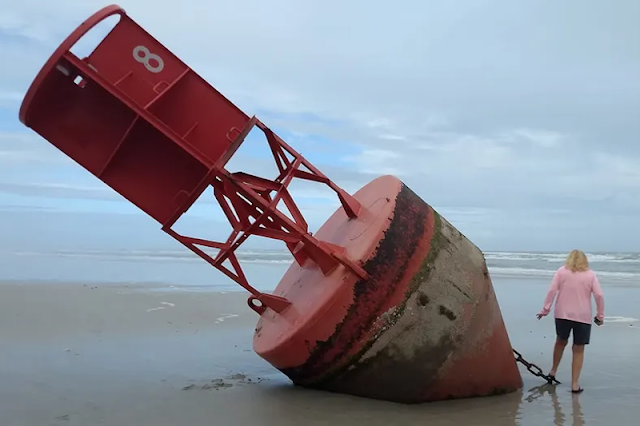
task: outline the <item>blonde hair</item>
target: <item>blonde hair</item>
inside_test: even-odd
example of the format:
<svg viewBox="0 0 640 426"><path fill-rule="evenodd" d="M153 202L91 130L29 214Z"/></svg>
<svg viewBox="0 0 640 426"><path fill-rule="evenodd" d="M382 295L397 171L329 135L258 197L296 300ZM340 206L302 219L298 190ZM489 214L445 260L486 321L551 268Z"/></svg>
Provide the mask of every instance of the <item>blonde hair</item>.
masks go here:
<svg viewBox="0 0 640 426"><path fill-rule="evenodd" d="M584 252L574 249L568 255L566 259L565 264L566 268L574 272L578 272L585 271L589 269L589 265L587 257Z"/></svg>

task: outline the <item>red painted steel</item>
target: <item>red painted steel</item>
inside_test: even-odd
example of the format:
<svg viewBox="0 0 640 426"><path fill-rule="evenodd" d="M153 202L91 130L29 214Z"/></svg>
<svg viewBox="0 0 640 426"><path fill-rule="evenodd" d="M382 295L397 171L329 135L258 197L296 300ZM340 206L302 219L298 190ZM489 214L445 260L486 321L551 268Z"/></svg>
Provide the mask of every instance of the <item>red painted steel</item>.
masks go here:
<svg viewBox="0 0 640 426"><path fill-rule="evenodd" d="M363 214L361 204L335 184L255 117L250 118L138 25L116 4L101 9L84 22L62 43L45 64L28 90L20 110L20 120L162 225L162 229L250 292L249 306L260 314L268 307L279 313L291 303L286 298L260 292L249 284L234 252L251 234L284 241L298 263L302 265L316 264L325 275L341 265L358 277L367 277L360 265L345 254L344 248L317 239L308 232L308 226L287 189L293 177L326 184L335 191L345 211L351 219ZM218 242L178 234L171 228L209 186L234 229L226 241ZM230 173L224 167L254 126L264 132L280 174L274 181L243 173ZM69 50L93 27L111 15L119 15L119 21L88 57L80 59ZM281 200L292 214L292 221L276 207ZM197 246L219 249L217 257L211 257ZM228 260L231 269L223 264Z"/></svg>
<svg viewBox="0 0 640 426"><path fill-rule="evenodd" d="M29 89L20 110L20 120L162 225L163 230L250 292L249 305L260 317L254 337L254 351L300 385L401 402L416 402L511 392L523 386L482 253L396 177L384 176L368 183L351 197L255 117L246 115L126 15L123 9L113 4L99 11L77 28L49 58ZM272 295L260 292L249 284L234 252L251 234L283 241L295 259ZM178 234L171 228L209 186L234 230L225 242L219 242ZM337 193L341 206L313 236L287 188L294 178L324 183ZM272 180L240 172L232 174L224 167L254 127L263 131L280 175ZM69 50L91 28L111 15L119 15L120 21L88 57L80 59ZM208 256L200 247L220 249L215 257ZM282 201L292 216L291 220L276 207Z"/></svg>
<svg viewBox="0 0 640 426"><path fill-rule="evenodd" d="M341 323L352 306L358 305L360 311L355 329L365 324L368 317L380 315L395 303L393 294L403 295L406 289L396 285L391 276L375 277L377 282L338 271L326 277L315 269L305 268L293 263L287 271L274 291L292 302L291 308L280 314L267 311L260 317L254 338L254 351L271 364L282 370L304 364L315 350L316 342L329 341L336 331L336 326ZM386 176L366 186L354 194L354 198L366 209L366 215L362 215L357 221L351 221L342 209L338 209L316 232L315 236L334 245L345 247L350 255L365 262L375 253L384 232L388 229L395 205L395 199L400 187L400 181ZM379 290L379 296L360 299L354 295L356 284L364 281L369 290ZM327 358L322 370L336 367L347 359ZM389 258L391 264L401 267L402 263ZM349 345L356 336L352 334L348 336ZM333 350L338 350L339 343L334 341ZM385 302L384 306L377 305Z"/></svg>

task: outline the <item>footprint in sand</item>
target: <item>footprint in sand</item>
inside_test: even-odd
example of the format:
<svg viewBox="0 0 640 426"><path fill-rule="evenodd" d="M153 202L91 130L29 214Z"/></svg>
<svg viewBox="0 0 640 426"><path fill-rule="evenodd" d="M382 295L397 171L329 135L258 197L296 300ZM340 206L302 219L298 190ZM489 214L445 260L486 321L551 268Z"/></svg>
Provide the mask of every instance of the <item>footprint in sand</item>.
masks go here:
<svg viewBox="0 0 640 426"><path fill-rule="evenodd" d="M148 312L165 309L166 307L167 306L172 307L176 306L175 305L174 303L166 302L160 302L161 305L167 305L165 306L160 306L158 307L147 309L147 313Z"/></svg>

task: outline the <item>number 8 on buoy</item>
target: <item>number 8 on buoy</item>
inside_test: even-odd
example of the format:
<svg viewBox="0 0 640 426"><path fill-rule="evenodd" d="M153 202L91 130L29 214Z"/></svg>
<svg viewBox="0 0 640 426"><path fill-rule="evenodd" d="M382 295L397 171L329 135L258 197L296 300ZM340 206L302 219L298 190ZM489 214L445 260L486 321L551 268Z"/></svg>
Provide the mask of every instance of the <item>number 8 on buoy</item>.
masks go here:
<svg viewBox="0 0 640 426"><path fill-rule="evenodd" d="M147 70L153 73L158 73L162 71L164 67L164 63L161 57L154 53L151 53L147 47L140 45L133 48L133 56L136 61L143 64ZM157 65L153 66L150 61L154 59Z"/></svg>

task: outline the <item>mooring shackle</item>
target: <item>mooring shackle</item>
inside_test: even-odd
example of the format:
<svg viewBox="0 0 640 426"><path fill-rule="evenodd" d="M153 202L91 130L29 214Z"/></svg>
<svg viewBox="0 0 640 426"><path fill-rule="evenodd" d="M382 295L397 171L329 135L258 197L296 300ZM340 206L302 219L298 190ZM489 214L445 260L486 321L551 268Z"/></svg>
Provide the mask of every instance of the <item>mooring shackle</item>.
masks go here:
<svg viewBox="0 0 640 426"><path fill-rule="evenodd" d="M285 298L271 294L264 293L260 293L256 295L252 294L249 298L247 302L250 308L255 311L258 315L262 315L268 307L277 313L281 313L287 308L291 305L291 302Z"/></svg>
<svg viewBox="0 0 640 426"><path fill-rule="evenodd" d="M252 296L249 297L247 302L249 307L253 310L259 315L261 315L265 312L266 308L262 302L256 297L252 295ZM254 303L258 301L258 304Z"/></svg>

